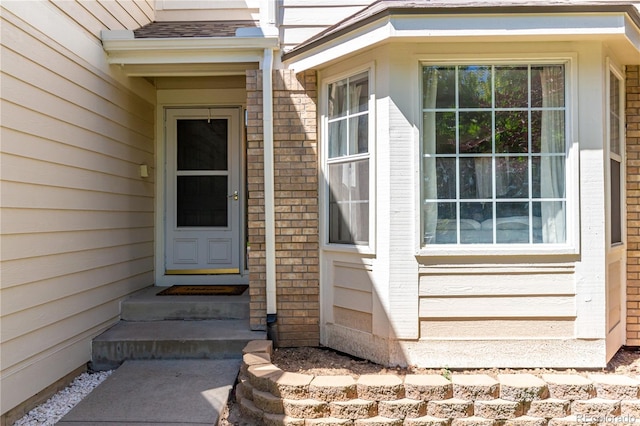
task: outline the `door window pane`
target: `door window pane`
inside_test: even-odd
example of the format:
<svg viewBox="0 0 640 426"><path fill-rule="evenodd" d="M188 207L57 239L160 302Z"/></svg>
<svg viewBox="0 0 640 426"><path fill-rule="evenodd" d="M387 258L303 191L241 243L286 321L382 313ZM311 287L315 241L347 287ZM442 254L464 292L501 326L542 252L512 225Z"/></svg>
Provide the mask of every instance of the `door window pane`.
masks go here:
<svg viewBox="0 0 640 426"><path fill-rule="evenodd" d="M227 206L228 200L227 193L228 187L227 180L227 176L177 176L177 227L226 227L228 224L228 211Z"/></svg>
<svg viewBox="0 0 640 426"><path fill-rule="evenodd" d="M227 138L228 132L226 119L218 119L204 120L206 119L193 120L182 119L177 121L177 170L228 170L227 161L228 156L227 147Z"/></svg>

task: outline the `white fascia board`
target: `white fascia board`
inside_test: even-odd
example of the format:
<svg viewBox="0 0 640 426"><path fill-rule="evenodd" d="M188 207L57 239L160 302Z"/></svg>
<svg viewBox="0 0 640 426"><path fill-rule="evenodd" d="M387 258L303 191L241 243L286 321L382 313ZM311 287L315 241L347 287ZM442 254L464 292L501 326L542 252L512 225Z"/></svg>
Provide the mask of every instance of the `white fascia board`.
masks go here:
<svg viewBox="0 0 640 426"><path fill-rule="evenodd" d="M329 42L301 54L290 60L282 61L289 68L294 69L296 73L319 66L353 53L376 45L392 38L394 33L391 23L386 19L384 19L363 27L344 36L339 37Z"/></svg>
<svg viewBox="0 0 640 426"><path fill-rule="evenodd" d="M398 15L384 18L313 48L285 61L286 66L299 72L326 64L343 56L389 41L465 42L534 41L568 41L617 39L629 41L636 49L640 50L638 29L624 13L582 14L571 14L471 15L418 15L406 16Z"/></svg>
<svg viewBox="0 0 640 426"><path fill-rule="evenodd" d="M279 41L277 37L235 37L201 38L125 39L123 34L109 31L102 34L104 50L108 53L108 63L121 65L134 64L198 63L249 62L258 62L262 60L263 53L265 48L277 49Z"/></svg>
<svg viewBox="0 0 640 426"><path fill-rule="evenodd" d="M191 64L253 62L261 62L263 50L236 50L226 49L222 50L206 49L197 51L190 51L170 50L159 52L155 51L109 53L108 60L109 64L122 65L155 64Z"/></svg>
<svg viewBox="0 0 640 426"><path fill-rule="evenodd" d="M401 16L395 16L391 18L396 37L481 37L504 36L544 36L567 35L597 35L624 34L625 28L625 15L621 13L609 14L578 14L574 15L560 14L481 15Z"/></svg>
<svg viewBox="0 0 640 426"><path fill-rule="evenodd" d="M640 28L636 27L633 23L630 18L626 18L626 29L625 34L630 43L631 43L640 54Z"/></svg>
<svg viewBox="0 0 640 426"><path fill-rule="evenodd" d="M112 34L112 30L107 32L102 32L102 39L105 50L110 51L130 51L153 50L158 51L179 49L184 50L217 49L254 49L277 48L279 41L277 37L194 37L172 38L152 38L124 39L124 34Z"/></svg>

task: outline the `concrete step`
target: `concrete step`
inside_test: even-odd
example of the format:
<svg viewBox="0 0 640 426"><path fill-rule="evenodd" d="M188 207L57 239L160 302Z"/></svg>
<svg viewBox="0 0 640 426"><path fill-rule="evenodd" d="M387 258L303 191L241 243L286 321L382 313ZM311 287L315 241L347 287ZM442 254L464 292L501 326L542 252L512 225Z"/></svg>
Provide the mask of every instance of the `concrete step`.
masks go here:
<svg viewBox="0 0 640 426"><path fill-rule="evenodd" d="M121 319L128 321L150 321L173 320L238 319L249 319L249 296L247 290L242 296L158 296L157 294L165 288L153 286L137 292L121 303Z"/></svg>
<svg viewBox="0 0 640 426"><path fill-rule="evenodd" d="M249 320L217 320L183 321L147 321L141 322L121 321L94 339L92 345L92 368L96 370L104 370L118 367L124 360L217 359L242 358L242 350L249 341L266 339L266 332L250 331Z"/></svg>

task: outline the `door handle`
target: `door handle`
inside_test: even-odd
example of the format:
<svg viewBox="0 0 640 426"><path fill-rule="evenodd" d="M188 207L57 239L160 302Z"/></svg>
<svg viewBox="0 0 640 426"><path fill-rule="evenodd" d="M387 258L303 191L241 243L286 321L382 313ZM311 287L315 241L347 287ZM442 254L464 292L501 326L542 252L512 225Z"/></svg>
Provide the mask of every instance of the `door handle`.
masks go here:
<svg viewBox="0 0 640 426"><path fill-rule="evenodd" d="M228 198L232 198L237 201L239 199L239 195L237 190L235 191L234 191L232 195L228 195Z"/></svg>

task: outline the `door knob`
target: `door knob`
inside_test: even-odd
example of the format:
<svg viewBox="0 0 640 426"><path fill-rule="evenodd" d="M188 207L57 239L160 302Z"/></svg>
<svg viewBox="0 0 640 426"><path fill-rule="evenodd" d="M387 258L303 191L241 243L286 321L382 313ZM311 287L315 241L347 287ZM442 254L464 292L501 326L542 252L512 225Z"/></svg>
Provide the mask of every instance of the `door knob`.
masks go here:
<svg viewBox="0 0 640 426"><path fill-rule="evenodd" d="M239 198L238 192L237 190L233 192L233 194L228 196L228 198L232 198L237 201Z"/></svg>

